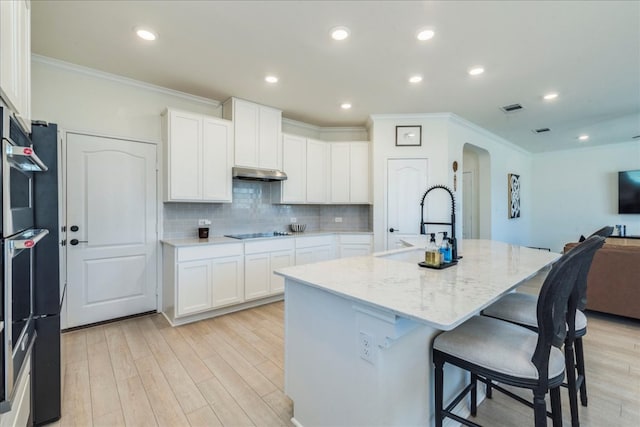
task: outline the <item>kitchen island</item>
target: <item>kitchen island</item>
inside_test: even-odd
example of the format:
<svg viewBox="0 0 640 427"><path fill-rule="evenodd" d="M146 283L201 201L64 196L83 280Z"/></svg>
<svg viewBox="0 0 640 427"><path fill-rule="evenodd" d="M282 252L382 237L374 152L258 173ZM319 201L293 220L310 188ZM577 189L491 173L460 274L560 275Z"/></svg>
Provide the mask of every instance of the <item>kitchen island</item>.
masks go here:
<svg viewBox="0 0 640 427"><path fill-rule="evenodd" d="M433 421L431 343L440 331L453 329L556 260L561 255L504 243L484 240L463 240L458 251L463 257L456 266L441 270L420 268L417 263L424 260L424 250L415 248L396 250L365 257L356 257L280 269L275 273L285 277L285 392L293 400L295 424L307 427L323 425L385 425L431 425ZM451 366L446 366L445 398L452 396L463 387L465 375ZM461 416L467 416L466 407L463 402L457 409Z"/></svg>

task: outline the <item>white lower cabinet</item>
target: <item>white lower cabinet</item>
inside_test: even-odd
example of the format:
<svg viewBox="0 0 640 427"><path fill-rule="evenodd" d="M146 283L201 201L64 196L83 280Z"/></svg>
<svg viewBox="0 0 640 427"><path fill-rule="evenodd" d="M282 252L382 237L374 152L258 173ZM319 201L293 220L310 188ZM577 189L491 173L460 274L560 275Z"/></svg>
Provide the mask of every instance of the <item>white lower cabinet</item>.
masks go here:
<svg viewBox="0 0 640 427"><path fill-rule="evenodd" d="M340 234L338 237L338 254L339 258L344 258L356 256L366 256L371 254L372 250L372 236L368 234Z"/></svg>
<svg viewBox="0 0 640 427"><path fill-rule="evenodd" d="M302 265L317 262L330 260L335 258L335 235L326 235L322 236L296 237L296 265Z"/></svg>
<svg viewBox="0 0 640 427"><path fill-rule="evenodd" d="M242 243L229 244L175 247L166 244L163 249L163 262L164 274L163 311L173 317L177 318L225 306L244 302L244 259Z"/></svg>
<svg viewBox="0 0 640 427"><path fill-rule="evenodd" d="M177 304L176 315L185 315L195 313L209 309L213 307L212 292L212 264L210 260L197 261L183 262L178 264L178 268L177 289L176 293L177 297Z"/></svg>
<svg viewBox="0 0 640 427"><path fill-rule="evenodd" d="M281 293L284 291L284 278L283 278L272 273L276 269L294 265L294 239L281 239L256 242L247 242L245 245L245 299L248 300Z"/></svg>
<svg viewBox="0 0 640 427"><path fill-rule="evenodd" d="M191 246L174 246L170 244L163 245L163 298L162 311L173 324L180 324L280 299L284 291L284 278L274 274L274 270L290 266L307 264L352 256L370 255L372 247L372 238L371 234L323 234L218 244L195 244Z"/></svg>
<svg viewBox="0 0 640 427"><path fill-rule="evenodd" d="M27 426L31 412L31 357L30 354L24 362L24 371L19 379L10 411L0 415L0 427L20 427Z"/></svg>

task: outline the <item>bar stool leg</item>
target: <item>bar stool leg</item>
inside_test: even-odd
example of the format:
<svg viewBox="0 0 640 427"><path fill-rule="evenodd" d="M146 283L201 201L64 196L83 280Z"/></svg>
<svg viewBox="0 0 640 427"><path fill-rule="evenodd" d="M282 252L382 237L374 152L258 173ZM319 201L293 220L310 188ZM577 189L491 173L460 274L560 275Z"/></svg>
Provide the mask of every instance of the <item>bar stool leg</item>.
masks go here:
<svg viewBox="0 0 640 427"><path fill-rule="evenodd" d="M567 378L567 384L571 416L571 423L572 427L579 427L579 422L577 397L576 374L575 359L573 345L573 340L567 340L564 345L565 359L565 370Z"/></svg>
<svg viewBox="0 0 640 427"><path fill-rule="evenodd" d="M577 367L578 377L581 381L580 386L580 398L582 406L588 406L588 401L586 383L585 367L583 350L583 346L582 337L578 337L575 341L576 367Z"/></svg>
<svg viewBox="0 0 640 427"><path fill-rule="evenodd" d="M477 375L473 373L471 373L471 389L470 400L471 398L470 406L470 410L471 416L476 416L477 412Z"/></svg>
<svg viewBox="0 0 640 427"><path fill-rule="evenodd" d="M562 412L561 407L560 386L550 390L551 404L551 409L553 417L552 418L554 427L562 427Z"/></svg>
<svg viewBox="0 0 640 427"><path fill-rule="evenodd" d="M444 361L440 358L434 355L435 375L435 427L442 427L443 421L443 371Z"/></svg>

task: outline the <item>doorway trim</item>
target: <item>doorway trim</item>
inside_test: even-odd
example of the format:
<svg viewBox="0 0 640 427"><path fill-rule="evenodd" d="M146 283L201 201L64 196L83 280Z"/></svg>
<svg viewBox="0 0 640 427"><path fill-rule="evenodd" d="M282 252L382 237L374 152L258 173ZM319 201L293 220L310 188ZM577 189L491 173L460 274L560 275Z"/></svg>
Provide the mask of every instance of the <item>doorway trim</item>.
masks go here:
<svg viewBox="0 0 640 427"><path fill-rule="evenodd" d="M130 137L88 130L68 129L58 125L58 130L60 142L59 167L60 176L59 181L61 186L59 194L60 212L60 225L64 231L59 234L61 239L68 242L66 221L67 215L67 155L67 140L69 134L82 135L94 137L118 139L138 143L154 145L156 149L155 179L156 183L156 259L156 312L160 312L163 303L162 286L163 281L162 254L162 244L160 238L163 234L163 205L161 196L163 189L160 166L163 161L162 141ZM60 254L61 292L66 288L67 280L67 245L65 245ZM61 308L60 318L61 322L61 329L67 329L67 295L65 295Z"/></svg>

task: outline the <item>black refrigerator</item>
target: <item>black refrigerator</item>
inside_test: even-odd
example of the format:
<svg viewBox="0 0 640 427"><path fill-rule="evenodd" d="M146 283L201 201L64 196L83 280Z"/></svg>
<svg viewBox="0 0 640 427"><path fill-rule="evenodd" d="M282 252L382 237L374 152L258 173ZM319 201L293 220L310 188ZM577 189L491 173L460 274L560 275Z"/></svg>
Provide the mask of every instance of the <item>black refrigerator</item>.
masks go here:
<svg viewBox="0 0 640 427"><path fill-rule="evenodd" d="M32 355L32 416L35 426L57 421L61 415L61 356L60 313L64 292L60 287L60 248L65 243L61 241L61 227L59 219L59 175L58 171L59 155L57 125L33 122L31 138L33 147L42 161L48 166L48 171L35 175L33 187L34 195L34 222L36 227L49 230L49 234L35 247L33 267L33 314L35 322L36 338Z"/></svg>

